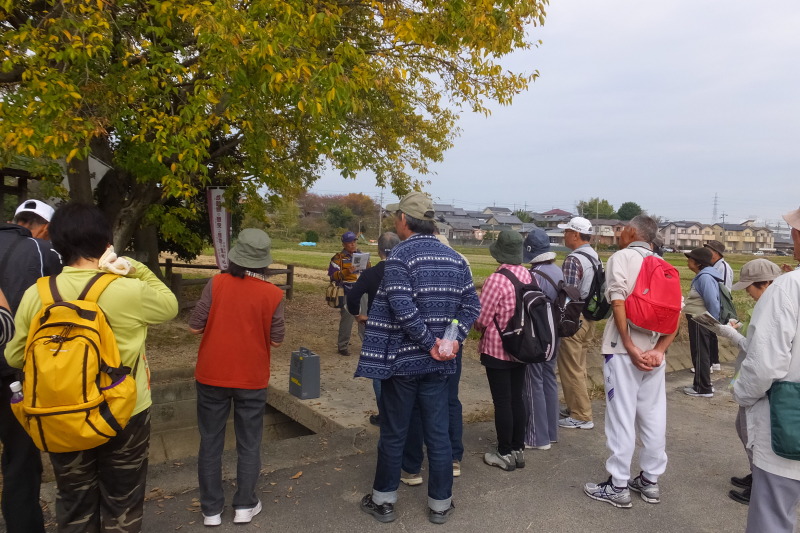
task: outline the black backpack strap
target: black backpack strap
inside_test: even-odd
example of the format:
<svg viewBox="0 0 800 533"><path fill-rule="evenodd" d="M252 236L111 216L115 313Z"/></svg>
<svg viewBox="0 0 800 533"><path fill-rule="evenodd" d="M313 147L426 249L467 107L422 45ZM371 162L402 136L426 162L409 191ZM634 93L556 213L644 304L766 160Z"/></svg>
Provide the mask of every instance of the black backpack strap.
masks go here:
<svg viewBox="0 0 800 533"><path fill-rule="evenodd" d="M496 272L506 277L513 284L515 291L515 296L519 291L523 285L521 281L510 271L504 268L497 271ZM502 335L503 331L500 327L495 314L493 318L494 323L499 333ZM516 313L516 295L515 298L515 308L514 312Z"/></svg>
<svg viewBox="0 0 800 533"><path fill-rule="evenodd" d="M601 261L586 253L578 250L575 250L573 253L581 255L587 258L595 269L602 265Z"/></svg>
<svg viewBox="0 0 800 533"><path fill-rule="evenodd" d="M534 272L539 275L541 276L548 281L555 290L558 291L558 286L551 277L546 274L542 271L541 270L531 269L532 279L533 277Z"/></svg>

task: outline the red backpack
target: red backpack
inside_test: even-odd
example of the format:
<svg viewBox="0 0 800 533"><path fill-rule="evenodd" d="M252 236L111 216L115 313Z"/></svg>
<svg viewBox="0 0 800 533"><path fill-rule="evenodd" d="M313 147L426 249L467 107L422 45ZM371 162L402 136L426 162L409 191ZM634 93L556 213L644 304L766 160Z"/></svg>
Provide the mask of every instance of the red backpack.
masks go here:
<svg viewBox="0 0 800 533"><path fill-rule="evenodd" d="M667 335L676 331L682 305L682 294L679 274L676 268L656 255L652 254L644 257L641 268L632 292L625 301L625 309L628 321L637 328Z"/></svg>

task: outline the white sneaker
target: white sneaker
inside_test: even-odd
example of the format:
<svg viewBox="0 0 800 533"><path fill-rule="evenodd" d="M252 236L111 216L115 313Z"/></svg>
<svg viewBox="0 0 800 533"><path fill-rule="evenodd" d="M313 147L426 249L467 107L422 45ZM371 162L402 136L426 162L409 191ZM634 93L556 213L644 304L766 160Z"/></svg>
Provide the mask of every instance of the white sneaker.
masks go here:
<svg viewBox="0 0 800 533"><path fill-rule="evenodd" d="M594 425L593 421L584 421L575 419L571 417L559 419L558 425L559 427L572 429L576 428L581 429L592 429Z"/></svg>
<svg viewBox="0 0 800 533"><path fill-rule="evenodd" d="M711 365L711 371L721 371L721 364L718 363L716 364Z"/></svg>
<svg viewBox="0 0 800 533"><path fill-rule="evenodd" d="M221 520L221 513L217 514L208 516L203 514L203 521L204 525L209 527L221 525L222 521Z"/></svg>
<svg viewBox="0 0 800 533"><path fill-rule="evenodd" d="M262 504L259 500L256 506L251 508L243 509L236 509L233 522L238 524L241 523L248 523L257 515L261 512L262 508Z"/></svg>

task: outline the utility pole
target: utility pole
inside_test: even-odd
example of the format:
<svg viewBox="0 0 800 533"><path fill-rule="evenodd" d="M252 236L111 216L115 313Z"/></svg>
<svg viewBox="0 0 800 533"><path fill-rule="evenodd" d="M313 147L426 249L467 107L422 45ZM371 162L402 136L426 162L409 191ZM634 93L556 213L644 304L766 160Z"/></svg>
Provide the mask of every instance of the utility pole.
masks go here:
<svg viewBox="0 0 800 533"><path fill-rule="evenodd" d="M376 241L380 237L381 233L382 226L383 210L383 197L384 187L381 190L380 198L378 206L378 215L377 232Z"/></svg>
<svg viewBox="0 0 800 533"><path fill-rule="evenodd" d="M727 216L727 214L723 212L722 214L721 212L722 224L722 242L724 248L725 246L725 234L726 236L725 220Z"/></svg>

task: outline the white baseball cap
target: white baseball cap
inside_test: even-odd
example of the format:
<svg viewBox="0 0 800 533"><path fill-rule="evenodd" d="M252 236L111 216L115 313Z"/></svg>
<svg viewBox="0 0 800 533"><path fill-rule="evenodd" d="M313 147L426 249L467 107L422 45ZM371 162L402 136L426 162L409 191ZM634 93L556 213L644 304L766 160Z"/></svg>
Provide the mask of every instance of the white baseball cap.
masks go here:
<svg viewBox="0 0 800 533"><path fill-rule="evenodd" d="M37 200L25 200L16 210L15 217L23 212L31 212L41 217L49 223L54 213L54 208L44 202Z"/></svg>
<svg viewBox="0 0 800 533"><path fill-rule="evenodd" d="M591 222L587 219L583 217L574 217L566 224L559 224L557 227L560 229L568 230L572 230L582 234L593 234L593 228Z"/></svg>

